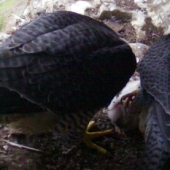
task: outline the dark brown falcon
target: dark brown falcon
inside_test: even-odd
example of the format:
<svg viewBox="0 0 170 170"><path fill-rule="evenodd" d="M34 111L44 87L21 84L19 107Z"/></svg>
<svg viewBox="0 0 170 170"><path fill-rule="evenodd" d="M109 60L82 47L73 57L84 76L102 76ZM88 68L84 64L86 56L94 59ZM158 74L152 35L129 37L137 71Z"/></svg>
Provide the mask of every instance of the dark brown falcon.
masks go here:
<svg viewBox="0 0 170 170"><path fill-rule="evenodd" d="M143 157L144 161L143 165L141 169L144 170L163 170L164 167L167 161L170 156L170 34L165 36L164 36L151 46L140 63L139 70L141 81L141 89L129 109L129 116L127 116L128 124L130 124L132 120L131 118L137 117L137 119L135 124L135 128L139 122L139 128L144 135L146 144L144 153Z"/></svg>
<svg viewBox="0 0 170 170"><path fill-rule="evenodd" d="M83 137L87 125L95 111L108 104L115 95L125 86L136 67L136 62L135 57L129 45L120 39L113 30L102 23L89 17L70 12L62 11L58 12L43 14L37 19L27 24L11 35L0 48L0 86L18 93L24 98L37 105L58 116L58 122L56 122L57 131L65 135L65 144L71 141L77 140L76 135ZM88 140L87 134L84 139Z"/></svg>
<svg viewBox="0 0 170 170"><path fill-rule="evenodd" d="M145 137L146 145L144 157L145 167L142 169L149 170L162 170L166 162L170 155L170 34L159 39L155 44L153 44L146 54L141 62L139 69L140 74L141 78L141 84L144 102L143 103L148 106L148 115L146 121L146 126Z"/></svg>

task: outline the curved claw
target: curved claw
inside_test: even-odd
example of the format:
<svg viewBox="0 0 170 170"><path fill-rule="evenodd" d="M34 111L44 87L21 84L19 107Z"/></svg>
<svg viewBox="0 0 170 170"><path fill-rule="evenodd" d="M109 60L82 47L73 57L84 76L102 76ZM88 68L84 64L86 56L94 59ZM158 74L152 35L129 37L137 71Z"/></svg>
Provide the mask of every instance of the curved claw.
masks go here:
<svg viewBox="0 0 170 170"><path fill-rule="evenodd" d="M88 146L92 148L97 150L102 153L104 154L108 153L106 152L108 151L103 148L97 145L90 140L92 140L98 137L100 137L106 135L114 133L112 132L114 131L110 129L110 130L101 131L97 132L89 132L90 129L95 126L95 122L94 121L90 121L87 127L86 132L83 138L83 142Z"/></svg>
<svg viewBox="0 0 170 170"><path fill-rule="evenodd" d="M125 136L125 135L120 129L117 125L114 125L115 129L113 130L111 129L102 131L94 132L89 132L90 129L95 126L95 122L94 121L90 121L87 127L86 132L83 138L83 142L88 146L92 148L97 150L102 153L105 154L107 153L107 150L95 144L90 140L92 140L96 138L111 134L115 133L114 132L119 134L121 136Z"/></svg>
<svg viewBox="0 0 170 170"><path fill-rule="evenodd" d="M124 108L128 108L131 104L132 102L135 98L138 93L139 93L140 89L138 89L134 91L123 96L122 95L121 102L123 104Z"/></svg>

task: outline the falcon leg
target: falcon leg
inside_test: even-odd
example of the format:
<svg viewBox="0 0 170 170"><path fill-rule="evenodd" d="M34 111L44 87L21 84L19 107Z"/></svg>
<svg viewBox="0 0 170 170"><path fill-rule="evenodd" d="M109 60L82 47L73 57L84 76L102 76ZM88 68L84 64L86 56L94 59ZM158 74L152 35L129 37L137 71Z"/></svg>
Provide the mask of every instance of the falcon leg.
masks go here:
<svg viewBox="0 0 170 170"><path fill-rule="evenodd" d="M84 135L83 141L86 145L92 148L97 150L102 153L104 154L108 153L106 152L108 151L103 148L95 144L90 140L92 140L96 138L111 134L113 133L113 130L109 129L111 130L107 130L98 132L89 132L90 129L95 126L95 122L94 121L90 121L87 127L85 137Z"/></svg>

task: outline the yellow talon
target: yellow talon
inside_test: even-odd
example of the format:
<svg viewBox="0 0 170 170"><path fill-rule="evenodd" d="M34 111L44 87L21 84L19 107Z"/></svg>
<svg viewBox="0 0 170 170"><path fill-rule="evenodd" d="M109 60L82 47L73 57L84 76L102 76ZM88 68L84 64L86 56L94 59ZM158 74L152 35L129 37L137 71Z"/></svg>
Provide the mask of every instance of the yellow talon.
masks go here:
<svg viewBox="0 0 170 170"><path fill-rule="evenodd" d="M108 151L103 148L93 143L91 140L96 138L101 137L105 135L108 135L113 133L113 130L109 129L111 130L107 130L98 132L89 132L90 129L95 126L95 122L94 121L90 121L87 127L85 135L83 139L83 142L88 146L92 148L97 150L102 153L104 154L108 153L106 152Z"/></svg>

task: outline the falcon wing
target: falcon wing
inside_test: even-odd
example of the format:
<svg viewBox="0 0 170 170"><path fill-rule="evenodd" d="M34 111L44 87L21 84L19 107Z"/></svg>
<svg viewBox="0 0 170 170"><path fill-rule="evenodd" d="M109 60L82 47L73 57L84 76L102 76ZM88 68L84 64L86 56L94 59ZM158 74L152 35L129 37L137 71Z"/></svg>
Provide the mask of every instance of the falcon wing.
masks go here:
<svg viewBox="0 0 170 170"><path fill-rule="evenodd" d="M136 65L135 58L129 46L121 40L118 37L112 30L103 24L97 21L85 16L70 12L56 12L51 14L45 14L36 20L24 26L13 34L0 48L0 85L15 91L19 93L23 97L45 108L52 110L72 110L89 109L103 105L109 102L114 95L123 88L134 70ZM117 81L117 85L113 85L115 80ZM121 71L118 70L122 67ZM106 89L104 94L104 89Z"/></svg>
<svg viewBox="0 0 170 170"><path fill-rule="evenodd" d="M157 118L162 134L167 141L167 143L170 147L170 52L169 48L170 42L170 35L168 35L158 40L158 42L153 45L148 51L144 57L140 65L139 71L140 71L142 86L159 104L154 104L155 108L154 109L157 116Z"/></svg>

